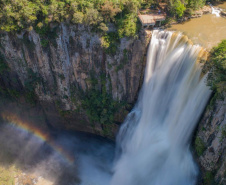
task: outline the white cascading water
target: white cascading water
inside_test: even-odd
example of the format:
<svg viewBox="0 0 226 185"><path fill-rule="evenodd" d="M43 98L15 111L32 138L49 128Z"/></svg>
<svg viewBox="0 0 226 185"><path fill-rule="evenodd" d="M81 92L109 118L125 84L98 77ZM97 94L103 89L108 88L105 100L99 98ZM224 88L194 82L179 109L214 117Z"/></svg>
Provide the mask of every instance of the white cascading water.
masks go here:
<svg viewBox="0 0 226 185"><path fill-rule="evenodd" d="M220 17L220 13L221 11L219 9L215 8L212 6L211 5L212 14L215 14L217 16L215 17Z"/></svg>
<svg viewBox="0 0 226 185"><path fill-rule="evenodd" d="M192 157L190 150L190 143L192 134L209 98L211 92L205 84L205 78L201 74L202 69L200 64L197 60L203 50L200 46L192 45L186 37L180 34L155 30L153 33L148 53L144 83L136 105L126 119L120 130L117 140L117 158L115 164L113 176L110 185L192 185L196 183L196 177L198 173L198 169Z"/></svg>

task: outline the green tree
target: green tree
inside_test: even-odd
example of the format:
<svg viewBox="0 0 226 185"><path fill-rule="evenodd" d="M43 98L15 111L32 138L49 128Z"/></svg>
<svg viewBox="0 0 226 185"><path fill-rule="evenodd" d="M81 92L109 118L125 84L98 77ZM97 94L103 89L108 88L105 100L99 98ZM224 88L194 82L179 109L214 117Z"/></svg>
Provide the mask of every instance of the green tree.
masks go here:
<svg viewBox="0 0 226 185"><path fill-rule="evenodd" d="M120 12L121 12L121 9L117 6L119 5L112 3L114 2L106 1L102 7L101 8L101 12L104 18L104 19L107 23L109 21L113 21L115 20L115 16Z"/></svg>
<svg viewBox="0 0 226 185"><path fill-rule="evenodd" d="M188 5L186 5L190 8L194 9L195 10L200 8L204 6L206 2L206 0L188 0Z"/></svg>
<svg viewBox="0 0 226 185"><path fill-rule="evenodd" d="M210 53L210 56L205 66L206 69L209 70L208 79L208 84L211 88L216 94L216 96L221 97L223 97L226 91L226 40L223 40L218 46L213 48Z"/></svg>
<svg viewBox="0 0 226 185"><path fill-rule="evenodd" d="M88 9L87 9L84 19L85 19L85 23L91 25L95 25L101 22L103 19L102 17L96 9L90 8Z"/></svg>
<svg viewBox="0 0 226 185"><path fill-rule="evenodd" d="M73 14L72 22L77 24L81 24L82 23L84 18L84 14L81 12L77 12Z"/></svg>
<svg viewBox="0 0 226 185"><path fill-rule="evenodd" d="M43 29L43 27L49 27L52 22L56 23L60 23L65 21L69 22L76 24L80 24L84 23L88 25L94 26L100 30L106 32L107 28L106 23L110 22L114 22L117 26L119 30L118 31L121 36L131 36L135 34L136 30L136 24L137 16L136 18L137 11L140 7L143 0L75 0L0 0L0 22L1 20L0 30L11 32L15 32L20 31L23 29L32 30L32 28L36 28Z"/></svg>
<svg viewBox="0 0 226 185"><path fill-rule="evenodd" d="M118 31L120 39L121 38L124 36L128 37L135 36L135 35L137 31L137 27L136 25L137 19L136 15L130 14L126 16L125 17L125 18L121 20L120 19Z"/></svg>
<svg viewBox="0 0 226 185"><path fill-rule="evenodd" d="M106 32L108 31L108 28L105 23L100 23L99 27L98 27L101 31Z"/></svg>
<svg viewBox="0 0 226 185"><path fill-rule="evenodd" d="M182 17L184 13L184 12L186 9L184 5L180 0L176 0L173 5L174 14L179 17Z"/></svg>

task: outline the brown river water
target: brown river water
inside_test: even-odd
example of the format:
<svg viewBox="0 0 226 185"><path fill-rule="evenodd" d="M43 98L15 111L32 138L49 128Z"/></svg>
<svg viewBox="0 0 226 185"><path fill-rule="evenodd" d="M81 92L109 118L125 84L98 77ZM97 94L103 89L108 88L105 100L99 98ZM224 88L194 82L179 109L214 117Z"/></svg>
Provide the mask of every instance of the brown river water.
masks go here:
<svg viewBox="0 0 226 185"><path fill-rule="evenodd" d="M223 3L218 5L218 7L223 8L221 9L226 9L226 2Z"/></svg>
<svg viewBox="0 0 226 185"><path fill-rule="evenodd" d="M220 17L216 17L216 16L212 14L207 14L209 15L204 15L201 17L192 19L186 22L185 23L172 25L168 30L171 30L180 31L187 35L192 41L194 44L198 44L209 50L213 47L217 45L221 40L226 39L226 18ZM222 6L226 6L225 2Z"/></svg>

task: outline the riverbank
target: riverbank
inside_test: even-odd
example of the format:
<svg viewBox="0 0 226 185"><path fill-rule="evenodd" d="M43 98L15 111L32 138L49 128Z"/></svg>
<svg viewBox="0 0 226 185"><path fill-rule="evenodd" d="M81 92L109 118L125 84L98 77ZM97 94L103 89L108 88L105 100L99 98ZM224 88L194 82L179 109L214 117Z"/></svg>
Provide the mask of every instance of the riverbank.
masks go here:
<svg viewBox="0 0 226 185"><path fill-rule="evenodd" d="M211 14L215 14L216 10L219 17L220 16L224 17L226 13L226 2L225 2L220 4L220 3L212 5L210 4L206 5L201 8L197 10L192 10L190 9L186 11L188 12L185 12L183 17L181 19L175 20L169 24L176 24L187 21L193 18L198 18L204 16L202 15Z"/></svg>

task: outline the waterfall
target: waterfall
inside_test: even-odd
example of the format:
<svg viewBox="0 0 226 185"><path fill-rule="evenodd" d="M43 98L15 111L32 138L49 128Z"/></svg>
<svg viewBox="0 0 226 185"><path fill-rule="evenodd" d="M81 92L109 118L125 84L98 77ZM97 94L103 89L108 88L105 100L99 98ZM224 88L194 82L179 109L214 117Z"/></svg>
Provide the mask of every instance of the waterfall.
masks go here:
<svg viewBox="0 0 226 185"><path fill-rule="evenodd" d="M190 149L190 145L192 134L203 111L211 93L209 89L205 84L206 76L202 76L202 68L199 60L205 52L200 46L192 45L186 36L177 33L160 31L154 30L148 52L146 68L143 86L136 104L134 108L127 117L120 129L117 139L117 155L114 167L114 172L110 185L192 185L196 183L196 178L198 173L198 169L193 159Z"/></svg>
<svg viewBox="0 0 226 185"><path fill-rule="evenodd" d="M212 14L215 14L217 16L215 17L220 17L220 13L221 11L219 9L215 8L212 6L211 5Z"/></svg>

